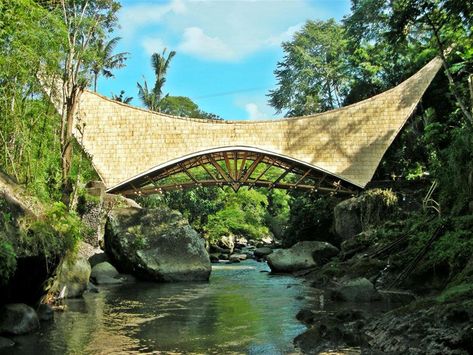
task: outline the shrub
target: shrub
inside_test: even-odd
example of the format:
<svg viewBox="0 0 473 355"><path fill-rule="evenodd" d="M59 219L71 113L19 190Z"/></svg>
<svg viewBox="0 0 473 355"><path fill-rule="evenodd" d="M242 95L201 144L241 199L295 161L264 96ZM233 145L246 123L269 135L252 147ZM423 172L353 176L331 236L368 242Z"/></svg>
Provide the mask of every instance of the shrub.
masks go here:
<svg viewBox="0 0 473 355"><path fill-rule="evenodd" d="M16 269L16 255L14 251L13 246L8 242L4 240L0 237L0 286L5 285L14 273Z"/></svg>

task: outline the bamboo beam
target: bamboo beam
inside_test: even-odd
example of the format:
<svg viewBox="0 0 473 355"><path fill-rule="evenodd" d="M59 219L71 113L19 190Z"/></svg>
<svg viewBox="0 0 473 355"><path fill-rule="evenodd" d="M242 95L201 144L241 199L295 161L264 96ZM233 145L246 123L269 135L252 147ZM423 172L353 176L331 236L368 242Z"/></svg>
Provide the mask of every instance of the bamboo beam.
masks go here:
<svg viewBox="0 0 473 355"><path fill-rule="evenodd" d="M291 165L291 167L283 172L271 185L270 189L272 189L276 185L287 175L292 171L293 167Z"/></svg>
<svg viewBox="0 0 473 355"><path fill-rule="evenodd" d="M208 158L211 163L216 169L222 177L226 182L231 183L232 179L223 169L215 160L213 157L209 156L208 157Z"/></svg>
<svg viewBox="0 0 473 355"><path fill-rule="evenodd" d="M238 153L236 150L234 153L234 176L233 176L235 181L238 180Z"/></svg>
<svg viewBox="0 0 473 355"><path fill-rule="evenodd" d="M246 164L247 156L248 156L248 152L244 151L243 154L243 159L241 164L240 167L239 171L237 175L237 180L240 180L242 175L243 170Z"/></svg>
<svg viewBox="0 0 473 355"><path fill-rule="evenodd" d="M200 166L204 168L204 169L210 177L213 177L211 178L215 181L219 181L218 180L212 172L210 172L210 171L205 165L205 163L204 163Z"/></svg>
<svg viewBox="0 0 473 355"><path fill-rule="evenodd" d="M224 152L223 154L225 162L226 167L228 172L228 174L232 180L235 180L233 176L231 167L227 153L228 152Z"/></svg>
<svg viewBox="0 0 473 355"><path fill-rule="evenodd" d="M332 193L352 194L356 192L349 189L345 189L339 190L332 188L317 188L312 185L308 185L300 184L297 188L301 190L312 191L317 190L321 192ZM184 189L191 188L195 186L195 182L187 182L181 183L171 184L160 186L161 191L166 191L175 190L176 188L180 188ZM274 187L273 188L285 189L288 190L294 188L295 184L291 183L273 183ZM268 188L268 185L272 182L262 181L256 181L250 180L245 184L241 184L244 185L254 184L258 187L263 187ZM203 180L198 182L203 186L219 186L220 181L208 180ZM144 188L139 190L139 195L147 195L155 193L155 189L151 188ZM136 195L138 191L132 190L126 190L120 193L127 196L132 195Z"/></svg>
<svg viewBox="0 0 473 355"><path fill-rule="evenodd" d="M186 167L180 164L178 164L186 175L195 183L198 183L198 180L190 173Z"/></svg>
<svg viewBox="0 0 473 355"><path fill-rule="evenodd" d="M302 177L295 183L294 187L297 187L312 171L312 169L308 169Z"/></svg>
<svg viewBox="0 0 473 355"><path fill-rule="evenodd" d="M272 164L267 164L267 166L263 172L254 180L254 183L258 182L262 176L264 176L269 169L274 166L274 160L270 163ZM253 186L255 186L253 185L251 186L249 187L251 188Z"/></svg>
<svg viewBox="0 0 473 355"><path fill-rule="evenodd" d="M241 183L245 184L248 179L254 171L260 162L264 159L264 155L260 155L256 158L257 159L253 161L245 175L241 181Z"/></svg>

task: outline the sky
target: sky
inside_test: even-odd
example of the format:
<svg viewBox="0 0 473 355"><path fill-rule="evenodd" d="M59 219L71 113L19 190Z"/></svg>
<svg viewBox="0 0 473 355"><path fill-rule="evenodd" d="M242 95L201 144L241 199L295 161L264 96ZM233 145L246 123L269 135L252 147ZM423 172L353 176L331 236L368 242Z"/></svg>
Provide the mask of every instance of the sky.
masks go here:
<svg viewBox="0 0 473 355"><path fill-rule="evenodd" d="M154 75L150 60L154 52L161 53L164 48L178 52L169 66L164 92L174 96L188 96L204 111L216 114L224 119L241 120L270 119L283 117L267 103L269 90L276 88L277 82L273 73L279 61L283 60L284 54L281 48L282 41L289 41L307 20L325 20L331 18L339 20L349 13L350 0L153 0L121 0L122 6L118 16L120 28L113 36L120 36L121 40L116 48L116 52L130 52L125 68L115 70L115 78L99 80L98 91L107 97L125 90L125 96L133 97L132 105L143 106L138 97L137 83L145 78L150 86L154 86Z"/></svg>

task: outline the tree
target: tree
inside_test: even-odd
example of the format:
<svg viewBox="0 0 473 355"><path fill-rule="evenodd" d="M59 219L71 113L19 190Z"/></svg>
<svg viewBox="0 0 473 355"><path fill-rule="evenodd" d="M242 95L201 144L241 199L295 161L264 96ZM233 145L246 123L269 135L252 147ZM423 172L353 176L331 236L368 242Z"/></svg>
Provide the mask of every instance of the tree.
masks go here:
<svg viewBox="0 0 473 355"><path fill-rule="evenodd" d="M470 61L470 66L473 59L473 54L471 40L473 9L473 5L470 1L447 0L407 0L401 1L399 0L392 3L392 15L390 19L390 37L391 41L405 41L409 40L409 36L415 35L418 28L424 26L430 33L433 40L433 46L437 48L437 53L442 59L445 72L448 79L450 89L464 117L469 124L473 124L473 116L466 103L467 99L453 77L453 72L466 67L465 63L462 65L457 64L455 68L451 68L446 57L447 52L453 49L466 55L466 62ZM468 79L468 74L464 78L465 84ZM468 90L463 90L466 94Z"/></svg>
<svg viewBox="0 0 473 355"><path fill-rule="evenodd" d="M335 108L341 106L347 90L348 80L348 69L346 59L346 42L342 27L332 19L327 21L308 21L300 32L296 33L292 41L283 43L282 47L285 53L284 60L278 63L277 68L274 73L278 81L278 88L269 92L269 103L280 112L287 109L287 116L304 115Z"/></svg>
<svg viewBox="0 0 473 355"><path fill-rule="evenodd" d="M153 111L160 111L160 105L163 98L163 89L166 79L166 74L172 59L175 56L176 52L172 50L166 57L166 47L162 52L162 54L154 53L151 58L152 66L154 70L155 74L155 84L151 91L149 88L145 78L143 84L137 83L139 91L138 95L143 102L147 108Z"/></svg>
<svg viewBox="0 0 473 355"><path fill-rule="evenodd" d="M0 161L0 168L5 172L12 175L21 183L34 184L36 180L46 179L44 172L50 169L50 174L48 178L52 180L55 174L54 169L55 157L42 155L49 147L58 148L52 132L57 120L56 116L47 113L47 104L41 100L42 91L37 79L38 72L54 73L62 59L60 53L65 30L61 22L54 14L39 6L31 0L18 0L12 1L0 0L0 144L1 148Z"/></svg>
<svg viewBox="0 0 473 355"><path fill-rule="evenodd" d="M60 137L62 165L63 201L69 204L69 195L73 187L69 178L72 159L73 123L81 93L92 81L94 68L103 54L97 51L98 43L105 41L107 34L113 31L117 24L117 12L121 6L116 0L59 0L59 4L52 2L53 11L59 11L67 32L64 47L64 56L62 70L62 82L61 95L64 106L61 112L61 132Z"/></svg>
<svg viewBox="0 0 473 355"><path fill-rule="evenodd" d="M206 119L221 120L221 118L214 114L203 111L199 108L197 104L193 102L190 98L182 96L171 96L167 95L160 101L160 112L168 114L182 117L186 117Z"/></svg>
<svg viewBox="0 0 473 355"><path fill-rule="evenodd" d="M125 96L125 91L123 90L121 90L119 95L112 94L112 98L113 100L127 104L129 104L133 99L133 97L129 97Z"/></svg>
<svg viewBox="0 0 473 355"><path fill-rule="evenodd" d="M102 38L97 41L96 45L96 55L94 60L91 65L93 74L93 89L95 93L97 90L97 81L100 74L107 78L111 78L114 77L112 70L122 68L125 66L125 62L127 59L128 52L124 52L113 54L113 52L118 42L122 38L118 37L114 37L108 41Z"/></svg>

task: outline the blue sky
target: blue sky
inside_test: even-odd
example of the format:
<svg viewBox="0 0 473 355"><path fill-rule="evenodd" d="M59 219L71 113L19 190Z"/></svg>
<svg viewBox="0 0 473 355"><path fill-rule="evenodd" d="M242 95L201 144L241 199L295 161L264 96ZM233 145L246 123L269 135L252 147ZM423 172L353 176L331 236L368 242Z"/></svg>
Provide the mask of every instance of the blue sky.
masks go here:
<svg viewBox="0 0 473 355"><path fill-rule="evenodd" d="M98 91L107 96L125 90L126 96L134 96L133 105L143 106L137 96L137 81L142 82L144 76L150 85L154 85L154 77L149 58L153 52L161 52L163 48L177 51L168 72L164 92L176 96L188 96L204 110L216 114L225 119L243 120L281 117L267 103L267 93L277 85L273 73L278 61L284 59L280 43L291 39L292 35L309 19L326 19L333 18L340 20L349 12L350 4L349 0L192 0L144 1L122 0L122 8L119 14L120 29L116 35L123 37L116 50L130 52L126 67L115 71L115 78L99 80Z"/></svg>

